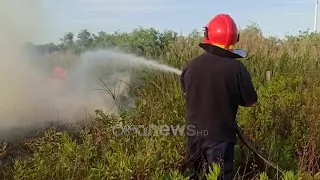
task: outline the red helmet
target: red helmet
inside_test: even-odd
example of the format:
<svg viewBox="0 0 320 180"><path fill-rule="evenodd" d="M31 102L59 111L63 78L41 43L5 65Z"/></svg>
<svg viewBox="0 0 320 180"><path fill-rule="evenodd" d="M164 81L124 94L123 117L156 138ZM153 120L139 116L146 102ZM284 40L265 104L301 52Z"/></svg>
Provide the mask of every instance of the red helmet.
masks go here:
<svg viewBox="0 0 320 180"><path fill-rule="evenodd" d="M216 46L232 52L235 53L235 45L239 40L239 35L236 23L235 22L228 14L218 14L209 22L205 28L204 38L202 43L204 44L208 44Z"/></svg>

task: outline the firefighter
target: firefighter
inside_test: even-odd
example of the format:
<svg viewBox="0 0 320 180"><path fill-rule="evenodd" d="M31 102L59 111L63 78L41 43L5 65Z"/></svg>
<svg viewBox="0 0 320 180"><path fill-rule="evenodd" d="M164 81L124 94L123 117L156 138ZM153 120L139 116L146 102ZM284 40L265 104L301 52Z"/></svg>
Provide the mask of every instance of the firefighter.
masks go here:
<svg viewBox="0 0 320 180"><path fill-rule="evenodd" d="M186 109L186 113L185 117L187 126L191 125L196 128L196 135L187 135L188 149L188 162L195 171L195 177L201 172L202 158L206 165L206 169L214 163L220 163L223 172L221 178L227 180L231 180L233 175L233 160L234 148L236 137L236 116L239 106L252 107L257 103L258 98L249 73L244 64L235 59L246 57L246 51L235 49L235 45L239 40L239 36L237 26L233 19L228 14L218 14L205 26L203 41L198 45L204 50L204 53L194 58L187 63L183 69L180 80L182 89L185 96Z"/></svg>

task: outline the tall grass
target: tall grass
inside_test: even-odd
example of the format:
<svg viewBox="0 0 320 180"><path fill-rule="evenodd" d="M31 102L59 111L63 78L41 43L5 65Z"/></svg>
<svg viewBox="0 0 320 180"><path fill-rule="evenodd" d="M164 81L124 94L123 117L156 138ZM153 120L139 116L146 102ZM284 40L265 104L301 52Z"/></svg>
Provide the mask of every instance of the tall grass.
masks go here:
<svg viewBox="0 0 320 180"><path fill-rule="evenodd" d="M173 179L188 179L189 173L183 170L183 166L186 162L185 149L185 138L181 136L154 136L150 137L134 135L115 137L112 132L112 127L118 123L147 125L152 124L184 124L184 100L180 90L179 76L147 70L143 71L137 71L141 81L137 84L132 84L131 90L136 99L136 108L132 111L121 110L120 116L111 115L97 110L97 118L91 120L89 125L81 126L75 131L63 131L56 127L46 130L44 135L20 142L19 146L24 148L10 150L10 147L17 147L19 145L3 143L0 149L1 167L3 171L1 175L2 179ZM296 37L288 37L284 40L263 37L259 27L250 26L241 32L241 39L237 47L247 50L249 57L242 60L252 75L259 98L259 105L252 109L240 108L237 119L245 134L263 154L289 172L283 175L278 173L252 154L241 142L237 142L235 156L235 179L268 179L281 179L288 180L301 178L306 179L319 178L319 173L320 113L320 79L319 59L320 35L305 32ZM195 32L185 37L171 31L159 32L152 29L138 29L130 33L100 34L86 47L93 49L108 46L116 46L139 55L155 59L175 67L180 68L189 60L203 51L198 46L202 34ZM58 64L70 68L74 67L76 56L71 50L77 49L77 44L68 47L68 51L64 50L55 54L48 55L51 64ZM2 164L17 152L29 152L20 158L15 158L12 164ZM216 172L220 170L216 166L210 174L204 174L203 177L209 179L217 179ZM272 71L272 77L270 81L265 81L265 74L268 70Z"/></svg>

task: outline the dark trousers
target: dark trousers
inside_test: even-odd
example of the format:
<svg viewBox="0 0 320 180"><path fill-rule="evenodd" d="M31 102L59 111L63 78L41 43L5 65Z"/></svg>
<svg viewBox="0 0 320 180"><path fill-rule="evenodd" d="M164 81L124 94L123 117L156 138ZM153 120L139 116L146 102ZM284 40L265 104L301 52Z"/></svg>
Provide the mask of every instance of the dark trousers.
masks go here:
<svg viewBox="0 0 320 180"><path fill-rule="evenodd" d="M228 142L211 141L198 136L188 136L188 159L189 167L193 169L195 173L193 179L197 179L203 168L208 172L208 168L214 163L219 163L221 168L221 172L220 179L227 180L232 180L233 172L233 165L234 147L234 143Z"/></svg>

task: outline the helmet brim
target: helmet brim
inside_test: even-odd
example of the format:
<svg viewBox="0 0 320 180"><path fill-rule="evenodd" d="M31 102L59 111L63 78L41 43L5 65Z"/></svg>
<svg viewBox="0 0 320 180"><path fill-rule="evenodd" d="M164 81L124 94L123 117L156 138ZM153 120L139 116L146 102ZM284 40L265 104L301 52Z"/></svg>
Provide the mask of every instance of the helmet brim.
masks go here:
<svg viewBox="0 0 320 180"><path fill-rule="evenodd" d="M234 52L231 52L225 49L221 48L220 47L205 43L200 43L199 46L205 50L213 53L219 55L231 58L245 58L247 57L247 53L244 50L240 49L235 49Z"/></svg>

